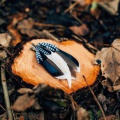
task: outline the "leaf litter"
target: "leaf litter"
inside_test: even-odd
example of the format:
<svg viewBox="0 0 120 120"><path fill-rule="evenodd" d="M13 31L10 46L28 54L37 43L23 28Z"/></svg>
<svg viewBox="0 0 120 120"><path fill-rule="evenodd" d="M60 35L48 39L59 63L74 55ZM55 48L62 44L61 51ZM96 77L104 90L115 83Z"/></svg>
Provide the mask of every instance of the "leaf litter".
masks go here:
<svg viewBox="0 0 120 120"><path fill-rule="evenodd" d="M93 63L96 64L101 64L102 77L103 75L106 79L110 79L113 84L113 86L118 85L120 84L120 39L115 39L111 45L111 47L106 47L101 49L103 50L99 51L98 51L96 55Z"/></svg>
<svg viewBox="0 0 120 120"><path fill-rule="evenodd" d="M7 32L11 33L13 46L29 37L36 36L41 36L41 31L46 30L55 35L58 39L65 38L70 38L73 36L73 32L78 36L82 35L86 39L88 43L99 43L94 47L101 48L100 44L109 44L115 39L120 37L120 30L119 15L120 11L119 10L118 3L112 0L108 0L106 4L104 0L101 7L99 3L98 8L97 6L98 12L95 8L96 14L94 15L90 15L92 14L89 8L90 8L93 1L92 0L86 0L86 1L80 0L77 1L73 0L71 3L80 2L70 10L71 14L75 13L77 18L82 21L82 25L77 21L70 16L68 11L67 14L61 15L61 12L70 6L70 2L66 2L63 0L50 1L46 0L40 1L40 0L28 2L19 0L17 1L13 0L9 2L5 0L1 4L0 15L1 13L0 22L1 27L0 29L0 33ZM30 87L32 89L28 89L28 85L21 83L17 78L17 85L14 79L12 77L11 83L8 78L8 86L16 88L22 88L17 92L22 95L15 100L13 100L16 95L10 95L11 99L12 98L10 102L15 104L18 100L18 102L15 107L22 106L23 111L19 113L18 119L22 119L23 120L28 119L30 120L39 119L43 120L44 119L57 119L55 120L68 118L66 119L70 120L71 118L75 119L76 115L74 110L71 107L71 103L67 97L58 90L47 87L44 87L38 92ZM120 107L120 105L116 102L120 99L116 99L116 94L115 90L119 90L119 75L115 82L114 80L107 77L105 81L102 81L103 87L102 87L97 84L94 91L97 96L99 94L98 98L101 103L106 115L106 119L113 119L111 118L117 119L115 115L111 115L116 113L116 109ZM88 90L82 89L84 90L80 90L73 94L73 96L78 105L83 107L88 111L93 111L91 118L98 120L101 115L97 115L100 111ZM91 4L83 8L79 4L86 4L87 1ZM85 114L77 114L77 118L80 119ZM4 101L2 95L0 95L0 104L3 105L1 101ZM107 4L113 1L116 5L111 4L111 6ZM109 89L106 93L105 84ZM14 17L21 14L22 11L22 17ZM78 109L78 113L82 113L81 109ZM72 31L72 32L69 31L70 27L73 27ZM109 14L112 9L114 14ZM101 60L96 60L100 64ZM4 119L8 119L6 114ZM56 110L60 110L60 112L55 112ZM35 99L35 102L30 102ZM106 8L113 8L110 10ZM60 108L65 108L66 112L65 110ZM42 113L41 108L43 108ZM8 74L5 75L8 77ZM26 105L23 104L26 102ZM116 17L116 13L118 14ZM99 91L103 91L102 93ZM64 111L62 114L62 110ZM33 21L29 20L32 19ZM58 24L59 26L55 25ZM35 23L40 23L38 24ZM32 97L33 94L33 99ZM26 101L27 98L27 103ZM0 111L1 113L1 108Z"/></svg>

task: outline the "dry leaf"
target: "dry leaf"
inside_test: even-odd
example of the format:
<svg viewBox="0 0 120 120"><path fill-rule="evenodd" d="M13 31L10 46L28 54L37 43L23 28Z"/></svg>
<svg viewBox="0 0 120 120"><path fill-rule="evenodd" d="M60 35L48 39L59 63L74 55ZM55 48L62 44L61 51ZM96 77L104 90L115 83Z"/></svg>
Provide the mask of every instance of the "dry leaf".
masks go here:
<svg viewBox="0 0 120 120"><path fill-rule="evenodd" d="M120 85L115 85L117 86L113 86L113 90L115 91L120 90Z"/></svg>
<svg viewBox="0 0 120 120"><path fill-rule="evenodd" d="M89 114L86 110L81 107L80 107L77 112L77 120L89 120Z"/></svg>
<svg viewBox="0 0 120 120"><path fill-rule="evenodd" d="M21 94L30 93L34 92L33 91L32 89L28 88L20 88L17 92Z"/></svg>
<svg viewBox="0 0 120 120"><path fill-rule="evenodd" d="M18 27L17 27L19 30L24 29L31 29L32 28L34 24L34 20L32 18L28 18L28 19L23 20L18 23Z"/></svg>
<svg viewBox="0 0 120 120"><path fill-rule="evenodd" d="M112 86L110 81L107 80L109 79L106 79L101 82L104 87L105 85L108 89L108 91L113 92L114 90L113 86Z"/></svg>
<svg viewBox="0 0 120 120"><path fill-rule="evenodd" d="M38 103L37 99L38 98L34 97L42 91L47 89L44 88L49 88L44 84L40 84L36 86L31 89L27 88L22 88L17 91L21 94L25 94L20 96L19 96L13 105L12 107L11 105L11 109L12 109L16 111L22 111L26 110L26 109L31 107L31 106L35 108L36 109L40 109L41 108L39 104Z"/></svg>
<svg viewBox="0 0 120 120"><path fill-rule="evenodd" d="M29 36L29 37L36 36L40 36L41 32L33 28L34 24L35 24L33 19L32 18L28 18L28 19L23 20L19 22L17 28L21 33Z"/></svg>
<svg viewBox="0 0 120 120"><path fill-rule="evenodd" d="M0 35L0 44L5 47L9 47L10 41L11 43L12 37L7 33L3 33L1 34Z"/></svg>
<svg viewBox="0 0 120 120"><path fill-rule="evenodd" d="M106 112L108 108L107 109L107 104L111 102L109 102L109 99L105 98L107 97L102 94L99 94L98 97L98 99L102 105L103 108L105 112Z"/></svg>
<svg viewBox="0 0 120 120"><path fill-rule="evenodd" d="M83 24L80 26L71 26L69 29L73 31L75 34L84 36L85 35L89 33L89 30L87 26L85 25L87 24Z"/></svg>
<svg viewBox="0 0 120 120"><path fill-rule="evenodd" d="M95 57L94 61L95 65L97 62L97 64L101 62L101 68L102 74L105 78L109 78L112 82L114 86L115 85L120 84L120 78L119 80L120 72L120 39L115 39L111 46L112 47L104 48L100 51L98 51Z"/></svg>
<svg viewBox="0 0 120 120"><path fill-rule="evenodd" d="M9 47L10 41L11 43L12 38L9 34L5 33L1 33L3 34L0 34L0 45L1 45L5 47ZM7 57L7 55L5 51L4 50L0 50L0 60L2 60Z"/></svg>
<svg viewBox="0 0 120 120"><path fill-rule="evenodd" d="M13 105L12 107L11 105L11 109L15 110L16 111L23 111L27 109L28 108L29 108L34 105L35 101L36 101L35 96L35 94L31 95L27 94L25 94L19 97L18 98Z"/></svg>
<svg viewBox="0 0 120 120"><path fill-rule="evenodd" d="M74 0L82 6L84 6L86 4L85 0Z"/></svg>
<svg viewBox="0 0 120 120"><path fill-rule="evenodd" d="M99 7L100 6L110 14L113 15L117 15L118 14L117 11L118 13L119 4L119 0L110 0L108 1L98 2Z"/></svg>
<svg viewBox="0 0 120 120"><path fill-rule="evenodd" d="M37 111L33 112L29 112L28 115L29 120L44 120L44 111Z"/></svg>
<svg viewBox="0 0 120 120"><path fill-rule="evenodd" d="M117 120L117 117L116 116L111 114L111 115L106 116L106 120ZM102 117L100 118L98 119L100 120L104 120L104 118Z"/></svg>

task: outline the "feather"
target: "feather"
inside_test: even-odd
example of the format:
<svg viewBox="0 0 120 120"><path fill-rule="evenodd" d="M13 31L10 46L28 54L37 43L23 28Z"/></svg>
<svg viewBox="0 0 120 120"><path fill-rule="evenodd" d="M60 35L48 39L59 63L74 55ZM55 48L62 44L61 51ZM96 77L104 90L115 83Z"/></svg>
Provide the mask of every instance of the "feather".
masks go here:
<svg viewBox="0 0 120 120"><path fill-rule="evenodd" d="M41 46L42 45L45 49L45 47L49 49L53 52L55 52L59 54L66 62L71 68L77 72L80 72L80 67L79 63L74 57L67 53L59 49L54 45L47 43L40 43L39 46Z"/></svg>
<svg viewBox="0 0 120 120"><path fill-rule="evenodd" d="M59 49L54 45L47 43L40 43L36 46L32 44L33 47L36 47L34 48L36 52L36 58L39 64L40 64L53 76L58 79L67 79L68 85L70 89L71 87L71 79L75 79L76 77L75 71L78 72L80 71L79 63L74 57L67 53Z"/></svg>
<svg viewBox="0 0 120 120"><path fill-rule="evenodd" d="M59 49L60 50L56 52L66 61L66 62L71 68L77 72L80 72L80 68L79 63L74 57L67 53Z"/></svg>
<svg viewBox="0 0 120 120"><path fill-rule="evenodd" d="M70 86L71 82L71 73L67 64L61 56L60 56L55 52L53 53L52 51L50 55L46 55L52 62L53 60L53 62L63 73L65 77L64 79L65 79L69 80L68 83L70 88L71 88L71 84ZM59 77L59 79L60 79L60 78ZM62 79L63 79L63 78L62 77ZM68 78L69 78L70 79L68 79Z"/></svg>

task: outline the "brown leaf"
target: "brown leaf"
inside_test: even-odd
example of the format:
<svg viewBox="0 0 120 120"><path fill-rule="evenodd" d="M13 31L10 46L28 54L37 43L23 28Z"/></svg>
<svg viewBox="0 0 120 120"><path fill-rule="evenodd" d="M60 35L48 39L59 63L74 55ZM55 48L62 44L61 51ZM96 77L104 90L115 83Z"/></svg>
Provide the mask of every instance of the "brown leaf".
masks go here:
<svg viewBox="0 0 120 120"><path fill-rule="evenodd" d="M0 34L0 45L4 46L5 47L9 47L12 37L7 33L4 33ZM7 56L6 52L5 51L0 49L0 60L2 60L6 58Z"/></svg>
<svg viewBox="0 0 120 120"><path fill-rule="evenodd" d="M20 88L17 92L21 94L30 93L34 92L33 91L32 89L28 88Z"/></svg>
<svg viewBox="0 0 120 120"><path fill-rule="evenodd" d="M76 0L76 2L80 4L82 6L84 6L86 4L85 0Z"/></svg>
<svg viewBox="0 0 120 120"><path fill-rule="evenodd" d="M114 91L120 90L120 85L115 85L117 86L113 86Z"/></svg>
<svg viewBox="0 0 120 120"><path fill-rule="evenodd" d="M106 116L106 120L117 120L117 117L116 116L111 114L111 115ZM102 117L100 118L98 119L100 120L104 120L104 118Z"/></svg>
<svg viewBox="0 0 120 120"><path fill-rule="evenodd" d="M28 115L29 120L44 120L44 111L38 111L34 112L29 112Z"/></svg>
<svg viewBox="0 0 120 120"><path fill-rule="evenodd" d="M36 109L40 109L41 108L38 102L36 97L35 96L35 95L40 93L40 91L42 91L47 90L45 89L49 87L48 86L44 84L40 84L36 86L31 89L27 88L22 88L17 91L20 93L25 95L22 95L19 97L18 98L13 105L12 107L11 105L11 109L15 110L16 111L22 111L26 110L26 109L31 107L31 106L35 108Z"/></svg>
<svg viewBox="0 0 120 120"><path fill-rule="evenodd" d="M104 80L102 81L102 85L107 87L108 89L108 91L113 92L114 90L113 86L110 84L110 80L109 82L107 78L106 80Z"/></svg>
<svg viewBox="0 0 120 120"><path fill-rule="evenodd" d="M100 6L110 14L113 15L117 15L118 14L117 11L118 13L119 4L119 0L110 0L108 1L98 2L99 7Z"/></svg>
<svg viewBox="0 0 120 120"><path fill-rule="evenodd" d="M102 94L99 94L98 97L97 97L101 104L105 112L106 110L107 112L108 107L107 109L107 105L109 102L110 101L106 98L107 97Z"/></svg>
<svg viewBox="0 0 120 120"><path fill-rule="evenodd" d="M12 37L11 38L10 34L6 33L2 33L1 35L0 33L0 44L5 47L9 47L9 45L11 41Z"/></svg>
<svg viewBox="0 0 120 120"><path fill-rule="evenodd" d="M25 94L19 97L18 98L13 105L12 107L11 105L11 109L15 110L16 111L23 111L30 107L34 105L36 98L35 100L35 95L34 94L30 96L29 94Z"/></svg>
<svg viewBox="0 0 120 120"><path fill-rule="evenodd" d="M81 107L80 107L77 112L77 120L89 120L89 115L87 111Z"/></svg>
<svg viewBox="0 0 120 120"><path fill-rule="evenodd" d="M21 29L26 29L24 28L28 29L31 29L32 28L34 24L34 20L32 18L28 18L28 19L23 20L18 23L18 27L16 27L20 30Z"/></svg>
<svg viewBox="0 0 120 120"><path fill-rule="evenodd" d="M80 26L71 26L69 29L73 31L75 34L84 36L85 35L89 33L89 30L87 26L85 25L87 24L83 24Z"/></svg>
<svg viewBox="0 0 120 120"><path fill-rule="evenodd" d="M17 27L19 31L23 34L25 34L29 36L29 37L36 36L40 36L41 32L35 29L33 29L33 27L35 23L33 19L32 18L28 18L28 19L23 20L19 22Z"/></svg>
<svg viewBox="0 0 120 120"><path fill-rule="evenodd" d="M100 62L99 63L101 62L101 66L102 75L106 78L108 78L112 81L113 85L120 84L119 75L120 77L120 39L115 39L111 46L112 47L104 48L100 51L98 51L95 57L94 62L95 64L99 64L96 62Z"/></svg>

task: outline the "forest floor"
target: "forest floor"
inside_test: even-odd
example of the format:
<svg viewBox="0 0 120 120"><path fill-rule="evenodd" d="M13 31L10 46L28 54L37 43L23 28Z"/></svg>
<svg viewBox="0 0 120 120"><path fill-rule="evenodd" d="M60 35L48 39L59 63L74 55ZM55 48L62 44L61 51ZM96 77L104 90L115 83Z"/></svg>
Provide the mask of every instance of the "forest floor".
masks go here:
<svg viewBox="0 0 120 120"><path fill-rule="evenodd" d="M4 65L8 63L8 59L10 55L14 53L16 48L19 47L16 45L31 38L44 38L45 34L51 37L57 41L62 41L70 39L81 42L85 45L88 43L94 46L97 50L92 50L88 48L93 54L102 49L103 47L110 46L113 41L120 38L120 7L119 0L97 0L97 2L90 0L26 0L0 0L0 33L6 33L8 34L9 38L9 45L0 45L0 52L4 49L7 53L8 57L4 59L0 56L1 69L1 73L0 77L3 77L2 72L6 73L5 77L6 77L11 107L16 111L12 111L12 119L17 120L90 120L120 120L120 96L119 89L116 91L112 91L108 90L109 85L106 87L100 83L106 78L100 73L95 84L91 87L94 94L92 94L90 88L88 87L82 89L77 91L73 94L69 95L60 90L56 90L48 86L40 85L36 88L23 82L19 82L7 71L2 71ZM0 120L6 120L10 116L6 114L8 112L6 108L3 89L2 88L2 81L0 87ZM98 101L102 107L103 113L101 110L94 97L98 98ZM23 102L17 103L17 105L12 106L16 100ZM4 41L1 34L0 35L0 44ZM18 104L22 106L20 111L17 111ZM114 84L110 81L111 86ZM19 95L21 98L17 99ZM22 90L19 88L24 88ZM39 89L40 91L38 95Z"/></svg>

